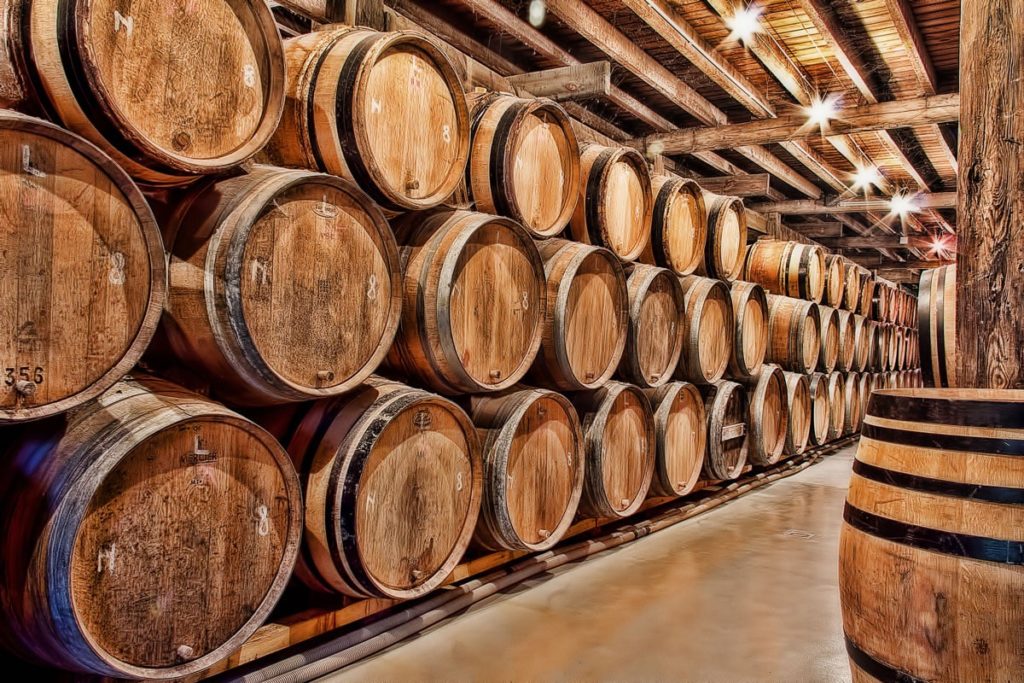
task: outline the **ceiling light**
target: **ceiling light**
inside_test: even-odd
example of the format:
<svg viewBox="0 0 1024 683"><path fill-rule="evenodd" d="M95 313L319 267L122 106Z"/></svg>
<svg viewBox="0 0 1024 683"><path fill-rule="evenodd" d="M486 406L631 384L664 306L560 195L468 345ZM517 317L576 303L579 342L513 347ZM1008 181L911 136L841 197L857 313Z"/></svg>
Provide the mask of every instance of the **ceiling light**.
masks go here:
<svg viewBox="0 0 1024 683"><path fill-rule="evenodd" d="M907 216L908 214L917 212L919 210L913 201L912 196L905 194L899 194L893 196L890 200L890 210L892 214L900 216L902 218Z"/></svg>
<svg viewBox="0 0 1024 683"><path fill-rule="evenodd" d="M731 17L726 18L726 24L731 31L730 39L745 42L749 42L761 29L759 20L762 10L754 4L750 6L737 8Z"/></svg>
<svg viewBox="0 0 1024 683"><path fill-rule="evenodd" d="M880 184L881 176L876 166L870 165L869 166L859 167L856 171L854 177L853 189L868 189L873 186L876 187Z"/></svg>
<svg viewBox="0 0 1024 683"><path fill-rule="evenodd" d="M531 0L528 11L528 19L530 24L536 28L540 28L545 23L546 15L546 4L544 0Z"/></svg>
<svg viewBox="0 0 1024 683"><path fill-rule="evenodd" d="M830 95L823 99L816 96L810 105L805 110L810 123L824 130L831 120L835 118L838 112L836 97Z"/></svg>

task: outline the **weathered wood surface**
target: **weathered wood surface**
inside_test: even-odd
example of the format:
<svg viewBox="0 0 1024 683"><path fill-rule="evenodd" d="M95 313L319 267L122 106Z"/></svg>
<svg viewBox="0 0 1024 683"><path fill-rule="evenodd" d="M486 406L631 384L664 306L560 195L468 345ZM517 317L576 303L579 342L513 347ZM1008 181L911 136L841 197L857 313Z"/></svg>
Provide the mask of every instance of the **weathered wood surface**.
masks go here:
<svg viewBox="0 0 1024 683"><path fill-rule="evenodd" d="M682 359L677 368L676 377L699 384L713 384L724 376L732 354L734 327L734 314L731 294L723 281L695 276L687 276L680 279L685 295L685 332Z"/></svg>
<svg viewBox="0 0 1024 683"><path fill-rule="evenodd" d="M609 61L600 61L587 64L566 66L547 70L526 73L510 76L508 80L517 91L528 93L536 97L552 99L557 102L606 96L611 92L611 70Z"/></svg>
<svg viewBox="0 0 1024 683"><path fill-rule="evenodd" d="M764 364L755 376L747 382L749 441L748 457L751 463L761 465L769 465L778 462L782 457L784 452L789 421L789 410L785 374L778 365Z"/></svg>
<svg viewBox="0 0 1024 683"><path fill-rule="evenodd" d="M701 387L705 402L705 408L707 416L707 453L704 464L704 473L706 477L726 480L731 480L739 477L748 461L750 435L746 427L748 416L748 401L745 389L740 384L724 380Z"/></svg>
<svg viewBox="0 0 1024 683"><path fill-rule="evenodd" d="M681 275L692 275L700 266L704 257L707 234L707 213L703 191L696 181L657 173L652 179L654 205L652 215L649 244L639 259L643 262L661 266Z"/></svg>
<svg viewBox="0 0 1024 683"><path fill-rule="evenodd" d="M891 209L890 199L881 198L859 199L817 200L791 200L776 202L755 204L750 208L761 213L776 212L785 215L810 215L856 213L877 211L885 213ZM957 192L937 192L935 193L923 193L915 195L913 199L914 205L921 209L951 209L957 206ZM879 241L887 238L879 236Z"/></svg>
<svg viewBox="0 0 1024 683"><path fill-rule="evenodd" d="M651 487L651 495L673 497L686 495L694 490L700 479L707 448L706 412L703 399L698 388L694 385L684 382L672 382L655 389L648 389L644 392L650 401L654 412L655 434L657 446L657 460Z"/></svg>
<svg viewBox="0 0 1024 683"><path fill-rule="evenodd" d="M734 379L750 377L758 373L767 354L769 330L768 326L769 310L766 293L760 285L737 280L729 284L734 322L733 344L729 362L729 376Z"/></svg>
<svg viewBox="0 0 1024 683"><path fill-rule="evenodd" d="M707 236L705 244L703 260L696 272L701 275L727 281L737 279L742 272L747 240L747 213L741 198L716 195L709 192L704 192L704 201L707 211Z"/></svg>
<svg viewBox="0 0 1024 683"><path fill-rule="evenodd" d="M812 428L813 416L812 399L809 379L810 375L792 372L784 372L787 386L788 420L785 453L789 455L795 455L804 452L810 442L810 435Z"/></svg>
<svg viewBox="0 0 1024 683"><path fill-rule="evenodd" d="M629 323L626 346L619 368L619 374L628 381L643 388L657 387L670 380L679 362L685 339L684 295L678 277L667 269L633 263L627 283L629 298Z"/></svg>
<svg viewBox="0 0 1024 683"><path fill-rule="evenodd" d="M741 197L768 197L771 192L771 177L769 173L758 174L734 175L727 176L699 178L699 184L703 189L716 194Z"/></svg>

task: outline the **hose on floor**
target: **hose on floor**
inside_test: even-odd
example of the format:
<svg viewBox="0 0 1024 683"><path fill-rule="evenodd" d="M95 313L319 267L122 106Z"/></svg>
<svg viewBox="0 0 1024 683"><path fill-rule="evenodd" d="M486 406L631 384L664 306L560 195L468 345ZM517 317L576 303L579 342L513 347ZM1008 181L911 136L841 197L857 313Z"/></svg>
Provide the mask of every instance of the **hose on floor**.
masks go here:
<svg viewBox="0 0 1024 683"><path fill-rule="evenodd" d="M387 617L275 662L247 672L240 669L229 671L213 679L225 683L302 683L322 677L387 648L499 592L536 575L616 547L679 523L730 501L752 490L802 471L819 459L820 452L795 462L790 462L727 485L709 498L670 509L652 518L620 527L600 538L578 542L529 557L480 577L444 589L436 595L406 608ZM830 444L829 450L842 444Z"/></svg>

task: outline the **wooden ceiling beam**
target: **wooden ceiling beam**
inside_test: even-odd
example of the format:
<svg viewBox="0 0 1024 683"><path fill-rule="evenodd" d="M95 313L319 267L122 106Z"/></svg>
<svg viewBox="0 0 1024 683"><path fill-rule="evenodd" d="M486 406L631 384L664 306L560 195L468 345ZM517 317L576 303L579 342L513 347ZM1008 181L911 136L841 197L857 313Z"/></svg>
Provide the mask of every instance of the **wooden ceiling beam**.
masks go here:
<svg viewBox="0 0 1024 683"><path fill-rule="evenodd" d="M549 98L557 102L607 96L611 93L611 68L608 60L586 64L568 66L514 75L508 79L517 92L525 92L537 97Z"/></svg>
<svg viewBox="0 0 1024 683"><path fill-rule="evenodd" d="M717 177L701 178L697 181L703 189L717 194L744 197L765 197L771 194L770 181L772 177L768 174L748 174L746 175L732 175Z"/></svg>
<svg viewBox="0 0 1024 683"><path fill-rule="evenodd" d="M900 248L905 249L930 249L932 245L932 238L927 236L874 235L872 236L856 236L832 238L820 238L821 243L832 248L855 249L877 249L881 248L892 249ZM955 249L955 244L949 247Z"/></svg>
<svg viewBox="0 0 1024 683"><path fill-rule="evenodd" d="M889 212L891 202L885 198L851 198L832 200L793 200L753 205L752 209L766 213L776 212L785 215L812 215L854 213L877 211ZM914 203L919 209L940 208L955 208L957 204L957 192L946 192L944 193L923 193L915 196Z"/></svg>

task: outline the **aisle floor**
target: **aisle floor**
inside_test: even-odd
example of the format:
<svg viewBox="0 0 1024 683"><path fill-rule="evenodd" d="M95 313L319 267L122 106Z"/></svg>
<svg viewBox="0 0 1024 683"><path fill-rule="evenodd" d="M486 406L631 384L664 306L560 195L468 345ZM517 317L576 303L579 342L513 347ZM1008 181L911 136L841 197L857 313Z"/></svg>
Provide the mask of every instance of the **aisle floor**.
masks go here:
<svg viewBox="0 0 1024 683"><path fill-rule="evenodd" d="M838 536L854 447L848 447L797 475L754 492L723 507L623 547L568 566L478 604L471 609L387 651L324 679L333 683L376 681L701 681L731 683L744 681L825 682L850 680L842 637L837 581Z"/></svg>

